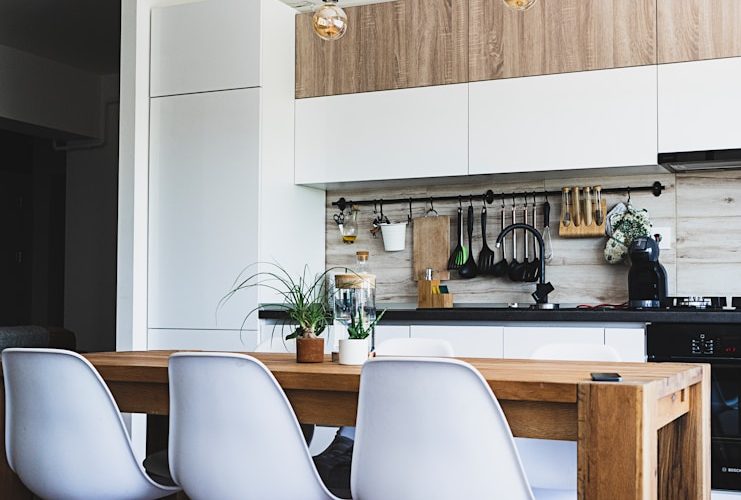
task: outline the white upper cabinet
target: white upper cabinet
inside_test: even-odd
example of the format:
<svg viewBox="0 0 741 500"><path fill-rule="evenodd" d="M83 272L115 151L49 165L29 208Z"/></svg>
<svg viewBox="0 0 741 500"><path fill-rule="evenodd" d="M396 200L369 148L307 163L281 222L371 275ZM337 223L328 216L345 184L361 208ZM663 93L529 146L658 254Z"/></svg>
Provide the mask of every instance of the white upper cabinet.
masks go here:
<svg viewBox="0 0 741 500"><path fill-rule="evenodd" d="M260 89L239 90L157 98L151 101L149 223L149 327L187 330L242 329L244 316L257 305L257 292L253 289L238 294L217 314L218 301L229 291L241 270L258 259L259 122ZM255 317L245 327L253 330L257 328Z"/></svg>
<svg viewBox="0 0 741 500"><path fill-rule="evenodd" d="M498 80L470 83L470 174L502 173L628 166L653 165L657 164L657 66L636 67Z"/></svg>
<svg viewBox="0 0 741 500"><path fill-rule="evenodd" d="M741 134L739 130L739 117L741 117L741 57L660 65L658 71L659 107L659 153L741 148Z"/></svg>
<svg viewBox="0 0 741 500"><path fill-rule="evenodd" d="M296 101L296 183L304 184L466 175L468 160L468 84L450 85L301 99Z"/></svg>
<svg viewBox="0 0 741 500"><path fill-rule="evenodd" d="M261 14L261 0L206 0L151 9L151 79L150 96L160 96L260 86Z"/></svg>

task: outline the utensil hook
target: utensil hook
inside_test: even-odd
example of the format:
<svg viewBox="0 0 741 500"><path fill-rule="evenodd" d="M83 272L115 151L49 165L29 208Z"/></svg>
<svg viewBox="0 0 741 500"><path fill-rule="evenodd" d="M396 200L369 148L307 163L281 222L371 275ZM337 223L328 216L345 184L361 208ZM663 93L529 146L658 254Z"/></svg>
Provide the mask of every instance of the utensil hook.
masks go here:
<svg viewBox="0 0 741 500"><path fill-rule="evenodd" d="M631 203L631 189L629 186L627 189L627 193L628 197L627 204L630 205Z"/></svg>
<svg viewBox="0 0 741 500"><path fill-rule="evenodd" d="M410 222L411 224L412 218L412 199L410 196L409 201L409 207L408 222Z"/></svg>
<svg viewBox="0 0 741 500"><path fill-rule="evenodd" d="M462 209L462 198L459 194L458 199L459 205L459 209Z"/></svg>
<svg viewBox="0 0 741 500"><path fill-rule="evenodd" d="M428 211L427 209L426 215L429 216L432 214L434 214L434 216L438 216L439 215L437 211L435 210L434 205L433 199L431 196L429 199L430 207Z"/></svg>

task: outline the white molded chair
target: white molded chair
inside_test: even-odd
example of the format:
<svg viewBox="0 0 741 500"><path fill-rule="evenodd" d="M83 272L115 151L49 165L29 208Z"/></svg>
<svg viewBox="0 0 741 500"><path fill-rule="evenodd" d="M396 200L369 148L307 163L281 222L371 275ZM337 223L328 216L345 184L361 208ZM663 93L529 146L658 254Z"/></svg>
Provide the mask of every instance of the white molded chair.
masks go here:
<svg viewBox="0 0 741 500"><path fill-rule="evenodd" d="M390 339L377 346L375 352L376 356L398 356L421 357L454 357L454 352L453 347L448 341L440 339L412 338L398 338L396 339Z"/></svg>
<svg viewBox="0 0 741 500"><path fill-rule="evenodd" d="M169 460L172 477L192 500L218 499L223 500L249 498L279 500L328 500L335 499L324 486L315 468L294 413L283 391L271 373L260 361L248 355L220 353L182 353L171 356L169 364L170 406Z"/></svg>
<svg viewBox="0 0 741 500"><path fill-rule="evenodd" d="M497 400L483 377L470 365L461 361L436 358L377 358L367 362L362 369L356 435L351 476L352 493L355 500L385 500L389 499L422 500L446 500L462 498L519 500L534 498L521 464L510 429Z"/></svg>
<svg viewBox="0 0 741 500"><path fill-rule="evenodd" d="M536 439L516 438L516 443L529 480L533 486L575 491L577 486L577 446L575 442L569 441L541 440ZM560 343L551 343L540 347L532 354L531 359L546 360L578 361L621 362L620 354L612 347L600 344Z"/></svg>
<svg viewBox="0 0 741 500"><path fill-rule="evenodd" d="M119 410L110 392L95 368L83 357L73 352L50 349L7 349L2 352L2 364L5 387L6 417L5 431L7 460L11 468L34 494L47 499L88 499L92 500L155 499L173 494L181 489L159 485L149 478L134 454Z"/></svg>

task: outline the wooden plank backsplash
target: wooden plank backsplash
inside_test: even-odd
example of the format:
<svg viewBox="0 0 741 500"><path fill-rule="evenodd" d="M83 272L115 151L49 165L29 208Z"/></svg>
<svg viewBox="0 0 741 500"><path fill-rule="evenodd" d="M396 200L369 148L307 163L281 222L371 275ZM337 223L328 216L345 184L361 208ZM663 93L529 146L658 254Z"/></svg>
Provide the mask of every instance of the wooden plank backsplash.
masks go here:
<svg viewBox="0 0 741 500"><path fill-rule="evenodd" d="M551 190L558 191L563 186L588 186L601 185L605 188L649 185L658 180L668 187L662 196L654 197L650 192L632 193L633 206L648 209L653 225L672 228L672 249L662 251L661 261L668 271L670 294L691 295L741 295L741 280L732 278L741 276L741 172L671 174L601 177L578 177L544 181L502 182L493 177L480 177L456 185L433 180L425 187L393 186L327 191L326 236L326 266L353 266L357 250L369 250L371 268L378 278L378 301L397 302L415 302L417 293L412 274L412 229L407 228L407 248L401 252L384 252L381 234L375 239L370 235L373 207L361 206L359 237L355 245L344 245L332 216L338 211L330 203L341 197L349 199L381 199L440 196L485 192L489 188L498 193ZM551 229L554 257L547 267L546 277L557 288L549 300L560 303L621 303L627 300L627 265L610 265L605 262L603 255L606 239L563 239L558 237L558 223L561 213L560 197L552 197ZM478 277L472 280L459 280L455 274L449 285L457 303L483 303L532 302L533 284L514 283L505 278ZM492 248L498 232L500 201L489 206L489 243ZM456 202L434 204L438 213L452 216L451 243L456 245ZM480 216L482 204L474 201L476 217L473 248L476 257L481 247ZM384 212L393 220L407 220L408 205L384 206ZM606 195L608 210L627 197L620 195ZM418 204L413 207L413 217L422 217L428 207ZM542 210L539 205L539 228L542 228Z"/></svg>

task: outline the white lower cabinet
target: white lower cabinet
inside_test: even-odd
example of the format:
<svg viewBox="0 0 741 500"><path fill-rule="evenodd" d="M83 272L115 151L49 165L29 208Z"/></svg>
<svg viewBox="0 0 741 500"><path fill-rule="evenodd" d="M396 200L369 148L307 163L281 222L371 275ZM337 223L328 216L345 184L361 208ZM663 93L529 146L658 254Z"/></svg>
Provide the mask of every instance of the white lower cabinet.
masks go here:
<svg viewBox="0 0 741 500"><path fill-rule="evenodd" d="M614 348L620 356L621 361L628 362L646 362L645 328L605 328L605 344Z"/></svg>
<svg viewBox="0 0 741 500"><path fill-rule="evenodd" d="M410 338L410 326L406 325L378 325L375 329L375 346L378 346L388 340L400 338Z"/></svg>
<svg viewBox="0 0 741 500"><path fill-rule="evenodd" d="M420 338L441 339L450 342L457 357L501 358L503 354L503 327L493 326L426 325L411 325L411 338Z"/></svg>
<svg viewBox="0 0 741 500"><path fill-rule="evenodd" d="M538 348L546 344L559 343L604 344L604 328L594 327L546 327L536 326L518 327L504 327L504 358L523 359L529 359Z"/></svg>
<svg viewBox="0 0 741 500"><path fill-rule="evenodd" d="M148 333L148 350L191 350L237 352L253 352L257 345L257 330L186 330L150 329Z"/></svg>

